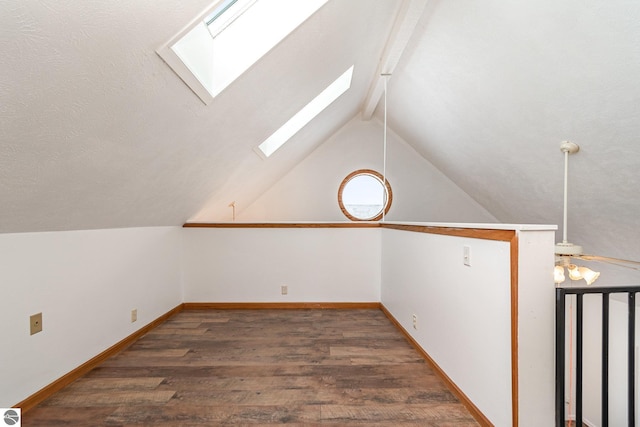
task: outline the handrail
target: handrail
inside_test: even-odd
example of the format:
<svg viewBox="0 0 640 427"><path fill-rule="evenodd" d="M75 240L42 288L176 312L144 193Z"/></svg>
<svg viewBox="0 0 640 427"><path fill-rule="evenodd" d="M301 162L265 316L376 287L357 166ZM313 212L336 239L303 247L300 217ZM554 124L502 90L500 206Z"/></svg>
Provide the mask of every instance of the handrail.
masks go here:
<svg viewBox="0 0 640 427"><path fill-rule="evenodd" d="M582 388L583 360L583 295L588 294L602 294L602 378L601 411L602 415L601 426L607 427L609 423L609 343L609 295L616 293L627 294L628 302L628 358L627 375L628 379L627 388L628 409L627 413L628 425L633 427L635 422L635 303L636 293L640 292L640 286L617 286L613 287L565 287L556 288L556 418L556 427L564 427L566 422L565 411L566 365L566 298L571 295L576 295L577 310L576 315L576 426L583 426L583 392Z"/></svg>

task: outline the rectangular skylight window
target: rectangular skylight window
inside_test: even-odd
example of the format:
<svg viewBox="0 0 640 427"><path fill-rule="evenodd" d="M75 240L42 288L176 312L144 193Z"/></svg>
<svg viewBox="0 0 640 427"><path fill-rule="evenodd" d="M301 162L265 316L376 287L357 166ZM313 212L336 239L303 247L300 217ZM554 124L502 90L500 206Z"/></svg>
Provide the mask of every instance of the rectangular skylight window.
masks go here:
<svg viewBox="0 0 640 427"><path fill-rule="evenodd" d="M206 13L162 47L157 52L193 91L207 104L215 97L314 13L329 0L220 0Z"/></svg>
<svg viewBox="0 0 640 427"><path fill-rule="evenodd" d="M270 156L301 129L345 92L350 88L354 66L351 66L348 70L339 77L310 102L291 118L281 127L262 143L258 147L266 157Z"/></svg>

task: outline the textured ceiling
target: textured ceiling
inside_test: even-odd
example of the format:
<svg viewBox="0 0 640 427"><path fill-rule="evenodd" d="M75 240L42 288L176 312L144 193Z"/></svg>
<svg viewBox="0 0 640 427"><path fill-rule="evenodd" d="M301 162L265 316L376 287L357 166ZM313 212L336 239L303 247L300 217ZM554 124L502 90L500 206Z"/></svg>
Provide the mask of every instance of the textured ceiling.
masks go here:
<svg viewBox="0 0 640 427"><path fill-rule="evenodd" d="M332 134L361 111L402 0L332 0L206 107L157 56L154 51L211 4L209 0L170 1L8 0L0 3L0 160L0 232L55 230L180 224L189 219L218 218L228 213L228 204L237 199L249 204ZM578 0L519 2L500 0L430 0L389 82L389 126L502 222L561 223L563 158L558 145L567 138L581 145L581 151L570 159L570 240L583 245L586 252L640 260L640 199L637 194L640 181L640 4L635 0ZM353 63L355 70L353 88L304 129L276 156L265 163L252 149Z"/></svg>
<svg viewBox="0 0 640 427"><path fill-rule="evenodd" d="M211 0L169 1L67 1L15 0L0 2L0 54L4 60L0 72L0 232L103 228L181 224L201 211L214 216L234 200L252 200L357 113L369 87L401 1L379 0L373 8L368 0L330 1L206 107L154 52L211 4ZM252 150L350 66L355 65L353 88L294 137L297 142L265 162Z"/></svg>
<svg viewBox="0 0 640 427"><path fill-rule="evenodd" d="M469 1L431 1L416 34L390 82L388 107L391 127L463 189L503 222L560 224L562 220L563 178L564 158L559 148L561 140L571 140L580 145L582 151L570 157L569 241L582 245L587 253L640 260L640 78L640 2L579 0L520 2L499 0ZM633 272L637 283L640 272Z"/></svg>

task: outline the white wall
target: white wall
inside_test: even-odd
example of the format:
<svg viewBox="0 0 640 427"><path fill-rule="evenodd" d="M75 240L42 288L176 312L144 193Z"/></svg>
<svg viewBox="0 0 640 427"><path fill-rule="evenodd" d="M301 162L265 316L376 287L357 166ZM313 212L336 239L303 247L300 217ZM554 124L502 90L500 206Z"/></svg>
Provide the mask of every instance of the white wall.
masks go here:
<svg viewBox="0 0 640 427"><path fill-rule="evenodd" d="M183 230L183 273L184 301L191 302L358 302L381 301L446 373L496 426L511 426L511 263L509 242L495 241L384 229L304 228L189 228ZM520 421L522 426L551 425L553 421L554 363L554 297L552 276L554 231L519 231L519 315ZM463 265L463 248L467 244L471 249L471 267ZM289 296L280 295L280 285L289 285ZM418 316L418 329L412 327L412 314Z"/></svg>
<svg viewBox="0 0 640 427"><path fill-rule="evenodd" d="M183 280L184 302L380 302L380 228L357 229L331 228L261 228L235 229L226 228L192 229L186 228L183 233ZM288 285L288 295L284 296L280 293L281 285Z"/></svg>
<svg viewBox="0 0 640 427"><path fill-rule="evenodd" d="M184 301L192 302L382 302L463 391L498 426L511 424L510 330L510 267L509 243L375 228L188 228L164 227L0 235L0 280L4 305L0 318L4 326L3 339L13 344L0 353L0 406L12 406ZM521 357L521 364L538 363L545 375L522 374L520 395L538 403L552 396L553 381L544 372L552 337L543 339L553 316L536 309L540 292L522 293L520 307L524 320L521 336L537 337L540 347L532 349L529 359ZM545 267L534 263L521 270L520 284L536 285ZM29 337L28 317L38 311L44 314L44 332ZM523 254L531 258L535 253L527 250L529 244L535 247L547 242L521 238ZM462 265L462 245L470 245L472 267ZM130 310L138 308L139 322L130 324ZM411 314L418 315L418 330L412 329ZM549 384L550 393L540 393L539 383ZM289 286L289 295L280 295L280 285ZM526 344L535 347L536 339L521 339ZM554 246L550 236L548 246Z"/></svg>
<svg viewBox="0 0 640 427"><path fill-rule="evenodd" d="M486 417L497 426L510 426L512 418L511 355L510 242L494 241L383 229L382 234L382 303ZM553 261L553 231L519 232L519 363L519 420L521 426L553 425L554 405L554 339L554 298L552 274ZM463 248L466 244L471 249L471 267L463 264ZM413 328L412 317L415 313L418 319L418 329Z"/></svg>
<svg viewBox="0 0 640 427"><path fill-rule="evenodd" d="M355 170L366 168L383 172L383 126L376 120L362 121L357 116L294 168L247 208L238 207L238 219L244 221L342 221L347 220L338 207L337 194L341 182L347 175ZM393 202L386 219L390 221L400 221L497 222L494 217L421 156L397 135L388 131L387 177L393 190Z"/></svg>
<svg viewBox="0 0 640 427"><path fill-rule="evenodd" d="M181 303L180 286L180 228L174 227L145 228L12 234L0 234L0 288L3 305L0 315L3 345L0 355L0 407L10 407L44 387ZM33 336L29 335L29 316L39 312L43 312L43 331ZM138 322L130 323L131 309L138 309Z"/></svg>
<svg viewBox="0 0 640 427"><path fill-rule="evenodd" d="M538 231L518 231L518 345L519 367L519 427L553 426L554 422L555 404L555 297L553 275L553 267L555 260L553 251L555 232L548 230Z"/></svg>
<svg viewBox="0 0 640 427"><path fill-rule="evenodd" d="M496 426L511 426L510 267L509 243L384 229L383 236L382 303L456 384ZM472 267L463 266L463 245L471 247ZM418 329L412 329L412 314L418 316Z"/></svg>

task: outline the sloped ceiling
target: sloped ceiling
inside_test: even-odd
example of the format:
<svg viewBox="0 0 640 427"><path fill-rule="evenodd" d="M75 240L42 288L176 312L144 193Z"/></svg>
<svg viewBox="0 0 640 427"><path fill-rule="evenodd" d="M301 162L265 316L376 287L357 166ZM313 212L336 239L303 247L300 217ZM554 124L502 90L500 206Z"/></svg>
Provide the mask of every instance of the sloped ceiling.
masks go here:
<svg viewBox="0 0 640 427"><path fill-rule="evenodd" d="M362 110L402 0L332 0L206 107L156 55L155 50L210 5L210 0L169 1L9 0L0 3L0 178L0 232L38 231L182 224L192 218L215 220L228 216L228 203L241 198L246 206ZM640 171L640 3L634 0L579 0L520 2L501 0L431 0L389 81L389 127L502 222L561 223L563 160L559 147L561 140L573 140L582 150L570 159L569 240L582 244L587 252L640 260L639 196ZM262 161L252 150L342 72L355 63L354 86L268 161Z"/></svg>
<svg viewBox="0 0 640 427"><path fill-rule="evenodd" d="M380 0L372 8L369 0L330 1L206 107L154 52L213 3L209 0L171 1L69 1L13 0L0 3L0 54L4 60L0 73L1 116L0 121L0 232L39 231L162 225L180 225L204 209L213 219L234 200L255 198L314 148L359 112L399 7L400 0ZM353 64L355 68L352 88L295 137L292 143L265 162L252 150Z"/></svg>
<svg viewBox="0 0 640 427"><path fill-rule="evenodd" d="M564 157L560 150L561 140L570 140L580 145L581 151L569 158L569 241L581 244L587 253L639 260L640 250L640 104L640 3L630 1L561 1L512 2L501 0L482 1L432 1L389 86L389 114L391 127L413 145L415 149L503 222L561 224L562 214ZM640 274L634 271L635 283Z"/></svg>

